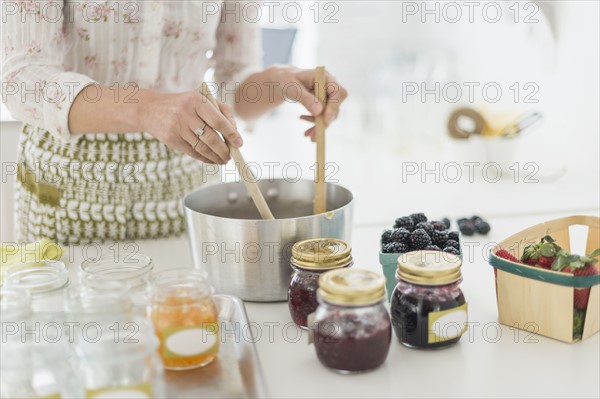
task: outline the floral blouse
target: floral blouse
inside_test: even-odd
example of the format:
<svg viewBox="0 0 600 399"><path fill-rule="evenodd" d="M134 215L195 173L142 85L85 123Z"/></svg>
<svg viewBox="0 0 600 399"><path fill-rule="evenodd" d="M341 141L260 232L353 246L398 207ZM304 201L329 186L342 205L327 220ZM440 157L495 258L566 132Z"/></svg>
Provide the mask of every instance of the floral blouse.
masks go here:
<svg viewBox="0 0 600 399"><path fill-rule="evenodd" d="M195 0L13 0L4 2L2 28L2 84L4 100L13 117L31 125L43 128L63 141L69 141L68 114L73 100L85 86L96 83L108 87L122 86L128 83L165 92L180 92L197 89L207 70L214 67L214 79L217 84L236 84L261 67L261 42L259 23L243 13L243 2L230 0L199 1Z"/></svg>

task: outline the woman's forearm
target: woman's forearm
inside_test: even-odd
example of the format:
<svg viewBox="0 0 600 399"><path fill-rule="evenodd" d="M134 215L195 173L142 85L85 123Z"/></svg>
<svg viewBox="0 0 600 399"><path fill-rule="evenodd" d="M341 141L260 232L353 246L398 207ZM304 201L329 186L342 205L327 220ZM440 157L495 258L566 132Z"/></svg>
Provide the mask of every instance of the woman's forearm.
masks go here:
<svg viewBox="0 0 600 399"><path fill-rule="evenodd" d="M297 102L303 105L313 117L324 113L325 122L329 125L337 116L340 104L347 95L346 89L340 86L332 75L327 74L327 100L326 104L321 104L316 97L314 92L315 76L315 70L304 70L284 65L270 66L263 71L251 75L241 84L236 97L235 110L238 115L245 119L252 119L270 111L285 101Z"/></svg>
<svg viewBox="0 0 600 399"><path fill-rule="evenodd" d="M280 79L282 78L276 68L268 68L260 72L250 75L239 87L234 107L236 113L240 118L248 120L257 118L264 114L269 112L279 105L284 101ZM259 90L258 95L255 90Z"/></svg>
<svg viewBox="0 0 600 399"><path fill-rule="evenodd" d="M69 129L72 134L101 133L123 133L144 131L143 110L148 107L151 101L157 94L151 90L138 88L133 86L125 88L118 88L93 85L87 87L78 94L71 107L69 114Z"/></svg>

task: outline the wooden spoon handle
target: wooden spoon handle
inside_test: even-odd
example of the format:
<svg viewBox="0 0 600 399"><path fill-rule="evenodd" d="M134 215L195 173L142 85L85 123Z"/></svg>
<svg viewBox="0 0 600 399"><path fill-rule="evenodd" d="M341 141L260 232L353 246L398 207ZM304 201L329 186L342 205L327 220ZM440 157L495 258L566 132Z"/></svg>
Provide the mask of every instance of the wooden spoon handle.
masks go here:
<svg viewBox="0 0 600 399"><path fill-rule="evenodd" d="M314 214L320 214L326 212L326 193L325 170L325 131L326 127L324 118L323 112L315 118L316 142L317 151L316 160L316 171L314 205ZM315 94L322 105L324 110L327 99L327 82L324 67L321 66L316 68L315 87Z"/></svg>
<svg viewBox="0 0 600 399"><path fill-rule="evenodd" d="M247 167L247 165L239 149L233 146L224 138L224 139L227 144L233 159L240 175L245 184L246 188L250 195L262 218L265 219L275 219L256 182L257 180L251 169ZM208 86L203 82L200 89L200 93L207 98L212 105L220 112L220 110L216 101L212 95ZM248 174L244 177L244 172Z"/></svg>

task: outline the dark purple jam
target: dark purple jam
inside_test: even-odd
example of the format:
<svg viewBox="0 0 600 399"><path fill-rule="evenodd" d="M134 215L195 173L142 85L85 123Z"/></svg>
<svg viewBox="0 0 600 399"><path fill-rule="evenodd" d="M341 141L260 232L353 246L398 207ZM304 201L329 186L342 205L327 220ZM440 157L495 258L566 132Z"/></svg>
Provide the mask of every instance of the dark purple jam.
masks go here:
<svg viewBox="0 0 600 399"><path fill-rule="evenodd" d="M314 342L318 358L324 366L342 372L360 372L372 370L384 363L390 347L391 339L391 324L386 312L385 317L379 318L377 324L365 324L362 318L357 315L351 315L334 318L324 319L315 325Z"/></svg>
<svg viewBox="0 0 600 399"><path fill-rule="evenodd" d="M448 340L432 343L428 342L429 333L428 320L428 316L430 312L436 312L458 307L465 304L465 297L459 289L458 295L437 295L430 296L420 295L413 293L402 293L397 287L393 293L391 303L391 313L392 323L396 335L402 344L410 347L430 349L447 347L456 343L460 340L460 336Z"/></svg>
<svg viewBox="0 0 600 399"><path fill-rule="evenodd" d="M301 272L294 274L288 292L288 305L293 320L298 326L305 327L307 326L307 316L315 311L318 305L316 293L318 286L318 280L321 273L315 272Z"/></svg>

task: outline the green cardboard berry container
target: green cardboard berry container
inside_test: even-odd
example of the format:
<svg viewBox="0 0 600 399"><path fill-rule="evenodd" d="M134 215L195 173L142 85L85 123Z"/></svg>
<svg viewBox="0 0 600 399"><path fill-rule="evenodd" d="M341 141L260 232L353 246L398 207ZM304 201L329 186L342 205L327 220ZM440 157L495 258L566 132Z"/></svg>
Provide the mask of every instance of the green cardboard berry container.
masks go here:
<svg viewBox="0 0 600 399"><path fill-rule="evenodd" d="M380 251L379 254L379 260L382 267L382 270L386 280L386 289L388 301L389 301L392 293L397 283L396 278L397 262L398 258L401 254L388 253L384 253Z"/></svg>
<svg viewBox="0 0 600 399"><path fill-rule="evenodd" d="M503 249L509 252L518 259L527 245L539 241L544 235L550 235L560 247L571 253L572 236L572 228L584 227L587 231L585 246L585 255L600 247L600 218L593 216L571 216L542 223L528 228L504 240L490 250L489 263L494 269L499 322L510 327L517 328L569 343L587 339L597 333L600 328L600 275L580 276L544 269L510 261L496 256L498 250ZM587 307L585 311L574 309L574 290L590 289ZM583 323L582 331L577 333L574 324Z"/></svg>

